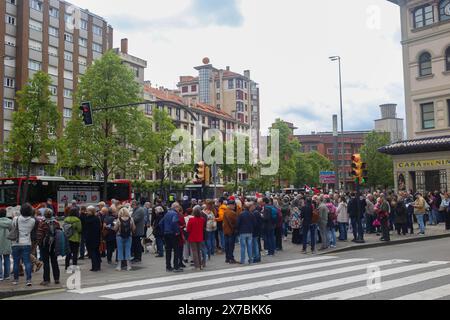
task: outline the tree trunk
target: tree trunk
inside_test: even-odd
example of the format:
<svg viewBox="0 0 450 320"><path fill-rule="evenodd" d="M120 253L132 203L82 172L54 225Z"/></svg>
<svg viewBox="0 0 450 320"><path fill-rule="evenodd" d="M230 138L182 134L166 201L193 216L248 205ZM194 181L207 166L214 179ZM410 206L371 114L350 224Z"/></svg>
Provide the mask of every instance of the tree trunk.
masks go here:
<svg viewBox="0 0 450 320"><path fill-rule="evenodd" d="M161 171L160 188L160 196L163 197L163 186L165 178L164 163L165 157L162 157L161 162Z"/></svg>
<svg viewBox="0 0 450 320"><path fill-rule="evenodd" d="M26 203L27 203L28 198L29 182L29 178L31 174L31 172L32 160L28 162L27 169L26 178L24 182L24 185L22 199L21 203L22 205Z"/></svg>
<svg viewBox="0 0 450 320"><path fill-rule="evenodd" d="M102 200L106 202L107 200L108 202L108 165L107 160L104 160L103 171L103 196L102 194L103 199Z"/></svg>

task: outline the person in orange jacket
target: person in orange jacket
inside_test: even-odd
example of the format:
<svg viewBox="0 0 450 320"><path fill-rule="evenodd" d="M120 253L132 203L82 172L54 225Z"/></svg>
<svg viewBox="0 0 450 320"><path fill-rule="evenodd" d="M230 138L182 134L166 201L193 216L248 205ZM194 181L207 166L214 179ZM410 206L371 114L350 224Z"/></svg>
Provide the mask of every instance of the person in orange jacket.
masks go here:
<svg viewBox="0 0 450 320"><path fill-rule="evenodd" d="M216 218L217 224L217 231L219 236L219 240L220 252L223 252L225 248L225 242L223 230L223 220L225 211L227 208L226 202L224 198L220 198L219 200L218 217Z"/></svg>

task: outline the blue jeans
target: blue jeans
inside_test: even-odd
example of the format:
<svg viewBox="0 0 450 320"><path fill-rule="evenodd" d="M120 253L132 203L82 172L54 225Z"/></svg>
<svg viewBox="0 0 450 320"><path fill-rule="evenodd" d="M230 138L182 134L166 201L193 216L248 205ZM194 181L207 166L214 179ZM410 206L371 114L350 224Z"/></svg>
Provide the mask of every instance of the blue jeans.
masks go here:
<svg viewBox="0 0 450 320"><path fill-rule="evenodd" d="M86 249L85 244L85 237L83 234L81 237L80 247L79 254L80 252L80 257L84 258Z"/></svg>
<svg viewBox="0 0 450 320"><path fill-rule="evenodd" d="M218 231L219 233L220 246L222 250L225 250L226 245L225 243L225 239L224 235L223 230L220 230Z"/></svg>
<svg viewBox="0 0 450 320"><path fill-rule="evenodd" d="M355 240L363 240L364 238L364 231L362 225L362 221L361 219L353 218L351 220L353 235Z"/></svg>
<svg viewBox="0 0 450 320"><path fill-rule="evenodd" d="M309 225L305 224L303 228L303 250L306 251L308 243L308 237L309 233L310 235L311 250L313 251L315 250L317 233L317 224L311 224Z"/></svg>
<svg viewBox="0 0 450 320"><path fill-rule="evenodd" d="M159 236L155 236L157 251L157 252L160 257L164 256L164 244L163 237Z"/></svg>
<svg viewBox="0 0 450 320"><path fill-rule="evenodd" d="M250 233L248 234L241 234L240 237L240 245L241 257L241 261L240 259L241 264L245 264L245 258L246 256L245 251L247 250L248 257L249 259L249 263L253 263L253 256L252 252L253 242L252 244L253 239L253 235Z"/></svg>
<svg viewBox="0 0 450 320"><path fill-rule="evenodd" d="M206 239L208 251L208 255L211 256L213 256L215 252L215 231L208 232L207 230L206 235Z"/></svg>
<svg viewBox="0 0 450 320"><path fill-rule="evenodd" d="M117 236L116 238L117 242L117 246L118 258L119 261L124 261L124 260L128 261L131 260L131 250L132 238L131 236L127 238L122 238L121 236Z"/></svg>
<svg viewBox="0 0 450 320"><path fill-rule="evenodd" d="M261 252L260 243L260 237L253 237L252 242L252 246L253 262L257 262L261 261L261 257L260 250Z"/></svg>
<svg viewBox="0 0 450 320"><path fill-rule="evenodd" d="M275 253L275 236L274 229L270 229L272 230L265 230L265 235L264 240L267 245L268 255L274 255Z"/></svg>
<svg viewBox="0 0 450 320"><path fill-rule="evenodd" d="M339 240L343 241L347 240L348 232L348 223L338 223L339 231Z"/></svg>
<svg viewBox="0 0 450 320"><path fill-rule="evenodd" d="M9 254L7 255L0 255L0 278L4 279L9 277L10 275L10 256Z"/></svg>
<svg viewBox="0 0 450 320"><path fill-rule="evenodd" d="M424 235L425 231L424 216L423 214L418 214L417 216L416 214L417 220L419 225L420 233L423 233Z"/></svg>
<svg viewBox="0 0 450 320"><path fill-rule="evenodd" d="M328 226L328 239L331 246L336 246L336 235L335 226L332 227Z"/></svg>
<svg viewBox="0 0 450 320"><path fill-rule="evenodd" d="M26 245L24 246L20 245L18 246L12 246L12 252L14 264L13 267L14 276L14 280L19 280L19 265L22 260L24 264L25 265L26 279L27 281L31 281L32 277L32 266L30 257L31 253L31 245Z"/></svg>
<svg viewBox="0 0 450 320"><path fill-rule="evenodd" d="M438 217L439 213L438 210L434 209L433 208L430 212L429 217L429 223L430 225L437 224L438 222Z"/></svg>
<svg viewBox="0 0 450 320"><path fill-rule="evenodd" d="M225 250L226 258L226 262L229 262L235 260L234 257L235 239L236 238L235 235L226 235L225 237L224 235L225 245Z"/></svg>
<svg viewBox="0 0 450 320"><path fill-rule="evenodd" d="M283 234L285 238L286 237L288 236L288 232L289 224L287 222L283 222L282 226L283 230Z"/></svg>
<svg viewBox="0 0 450 320"><path fill-rule="evenodd" d="M207 258L208 256L208 252L209 250L207 246L207 242L205 240L204 242L200 243L200 249L202 257L202 262L206 263Z"/></svg>

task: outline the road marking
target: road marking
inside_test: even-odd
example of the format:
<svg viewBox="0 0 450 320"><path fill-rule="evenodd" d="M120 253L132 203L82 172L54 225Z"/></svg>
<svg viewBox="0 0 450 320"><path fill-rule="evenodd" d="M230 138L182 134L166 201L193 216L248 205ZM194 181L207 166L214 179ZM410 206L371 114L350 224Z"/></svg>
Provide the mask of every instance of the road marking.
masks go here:
<svg viewBox="0 0 450 320"><path fill-rule="evenodd" d="M427 290L418 292L400 297L391 300L434 300L450 296L450 285L446 285L440 287L434 288Z"/></svg>
<svg viewBox="0 0 450 320"><path fill-rule="evenodd" d="M370 290L367 286L355 288L327 295L312 298L315 300L328 300L332 299L337 300L346 300L362 296L389 290L398 288L421 282L436 278L450 275L450 268L446 268L448 269L443 269L415 275L384 282L381 283L381 288L373 290Z"/></svg>
<svg viewBox="0 0 450 320"><path fill-rule="evenodd" d="M334 260L334 261L295 267L284 269L279 269L261 272L221 278L219 276L212 279L196 282L191 282L167 286L119 293L101 296L101 298L114 299L122 299L167 292L171 291L175 291L220 284L221 285L231 282L242 281L259 278L279 275L284 273L297 272L329 267L341 264L361 262L362 261L366 261L369 259L347 259L343 260Z"/></svg>
<svg viewBox="0 0 450 320"><path fill-rule="evenodd" d="M383 266L406 262L406 260L386 260L388 261L375 262L353 266L316 272L294 276L273 279L239 285L237 285L208 290L204 290L197 292L189 293L168 297L157 299L154 300L192 300L204 298L208 298L215 296L232 293L251 290L254 289L279 285L289 283L307 280L355 271L368 269L366 268L374 265Z"/></svg>
<svg viewBox="0 0 450 320"><path fill-rule="evenodd" d="M285 290L277 291L269 293L263 295L259 295L238 299L236 300L271 300L284 298L294 296L301 294L312 292L330 288L359 282L364 281L368 279L368 274L363 274L361 275L352 276L345 278L337 279L298 287ZM432 262L428 263L415 264L401 267L394 268L380 272L383 277L384 276L392 275L420 269L428 268L432 266L442 265L443 263ZM339 293L333 295L338 296ZM312 298L309 300L313 300L316 298Z"/></svg>
<svg viewBox="0 0 450 320"><path fill-rule="evenodd" d="M337 259L337 257L331 256L320 256L311 258L291 260L287 261L242 267L209 271L196 274L188 273L190 274L174 275L145 280L119 283L101 286L97 286L78 290L67 291L70 293L84 294L128 288L156 284L201 278L211 276L226 275L240 272L251 271L273 267L279 267L297 264L301 264L311 262L328 260L333 259Z"/></svg>

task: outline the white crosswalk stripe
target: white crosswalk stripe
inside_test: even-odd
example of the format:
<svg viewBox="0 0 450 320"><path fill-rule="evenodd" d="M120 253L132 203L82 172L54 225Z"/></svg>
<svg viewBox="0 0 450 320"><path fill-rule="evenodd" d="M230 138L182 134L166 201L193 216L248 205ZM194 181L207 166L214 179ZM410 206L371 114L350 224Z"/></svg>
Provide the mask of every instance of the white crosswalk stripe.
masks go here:
<svg viewBox="0 0 450 320"><path fill-rule="evenodd" d="M432 300L450 297L450 261L413 262L408 260L392 259L378 261L374 259L364 258L354 258L344 259L333 256L316 256L300 259L248 266L166 276L163 277L105 285L71 291L69 293L97 298L117 300L126 299L169 300L196 300L200 299L231 300L264 300L287 299L327 300L363 299L367 297L381 299L386 296L394 300ZM369 286L370 272L375 267L379 269L380 287Z"/></svg>

